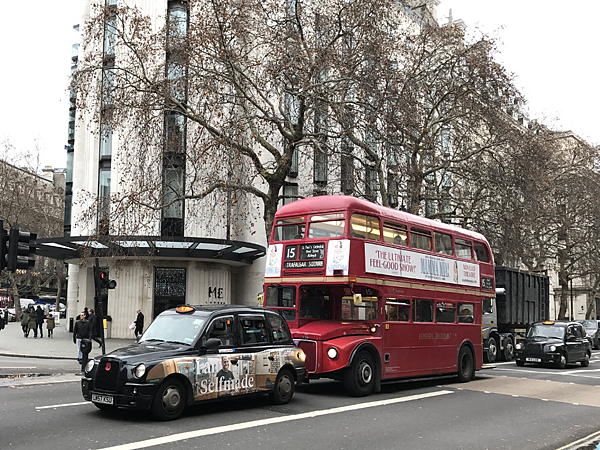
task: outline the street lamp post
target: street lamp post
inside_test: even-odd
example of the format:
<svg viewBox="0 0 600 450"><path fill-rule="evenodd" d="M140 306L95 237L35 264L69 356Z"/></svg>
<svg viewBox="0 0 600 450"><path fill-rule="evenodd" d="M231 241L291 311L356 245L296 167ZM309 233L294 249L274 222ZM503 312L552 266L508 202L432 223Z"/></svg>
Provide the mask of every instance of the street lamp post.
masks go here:
<svg viewBox="0 0 600 450"><path fill-rule="evenodd" d="M570 302L571 316L571 320L574 320L574 309L573 292L573 288L572 283L573 279L572 278L568 281L570 281Z"/></svg>

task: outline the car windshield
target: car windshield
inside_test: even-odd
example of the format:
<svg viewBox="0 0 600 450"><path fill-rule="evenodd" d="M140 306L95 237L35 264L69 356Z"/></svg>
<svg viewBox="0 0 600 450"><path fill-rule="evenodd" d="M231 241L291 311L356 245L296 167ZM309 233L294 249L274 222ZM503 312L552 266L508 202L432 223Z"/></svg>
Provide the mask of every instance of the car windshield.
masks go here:
<svg viewBox="0 0 600 450"><path fill-rule="evenodd" d="M598 322L595 320L585 320L580 322L584 327L587 330L594 331L598 329Z"/></svg>
<svg viewBox="0 0 600 450"><path fill-rule="evenodd" d="M527 333L527 337L533 337L554 338L563 339L565 330L564 326L552 325L536 324L529 329Z"/></svg>
<svg viewBox="0 0 600 450"><path fill-rule="evenodd" d="M152 323L143 335L139 342L154 340L152 341L157 341L174 342L191 345L197 338L205 321L205 318L194 315L166 314L164 315L159 315Z"/></svg>

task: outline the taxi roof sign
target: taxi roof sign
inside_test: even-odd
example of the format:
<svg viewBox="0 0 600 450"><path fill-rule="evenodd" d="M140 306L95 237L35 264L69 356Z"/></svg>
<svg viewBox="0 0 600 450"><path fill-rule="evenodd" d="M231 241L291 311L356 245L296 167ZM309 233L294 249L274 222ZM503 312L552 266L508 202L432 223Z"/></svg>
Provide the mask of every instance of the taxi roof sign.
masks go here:
<svg viewBox="0 0 600 450"><path fill-rule="evenodd" d="M555 323L554 321L546 320L548 321L543 321L542 324L547 325L554 325Z"/></svg>
<svg viewBox="0 0 600 450"><path fill-rule="evenodd" d="M176 307L176 312L179 313L191 313L195 311L195 309L193 306L185 305L181 305Z"/></svg>

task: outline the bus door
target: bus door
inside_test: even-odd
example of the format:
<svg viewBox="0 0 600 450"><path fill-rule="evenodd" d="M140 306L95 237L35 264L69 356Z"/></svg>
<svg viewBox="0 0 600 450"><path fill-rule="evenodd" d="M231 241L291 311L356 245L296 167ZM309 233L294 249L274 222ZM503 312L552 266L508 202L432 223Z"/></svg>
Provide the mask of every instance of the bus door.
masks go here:
<svg viewBox="0 0 600 450"><path fill-rule="evenodd" d="M455 323L456 319L456 303L444 300L436 300L435 305L435 319L436 323L435 336L435 340L437 347L437 360L439 369L453 370L457 362L458 345L460 345L460 341L457 334L457 327Z"/></svg>
<svg viewBox="0 0 600 450"><path fill-rule="evenodd" d="M436 325L434 322L434 301L430 299L413 299L412 304L412 319L413 323L412 334L413 350L412 357L414 372L428 372L438 367L436 339Z"/></svg>
<svg viewBox="0 0 600 450"><path fill-rule="evenodd" d="M409 374L412 369L412 345L410 315L410 300L387 298L385 306L385 319L383 325L383 377L386 378Z"/></svg>

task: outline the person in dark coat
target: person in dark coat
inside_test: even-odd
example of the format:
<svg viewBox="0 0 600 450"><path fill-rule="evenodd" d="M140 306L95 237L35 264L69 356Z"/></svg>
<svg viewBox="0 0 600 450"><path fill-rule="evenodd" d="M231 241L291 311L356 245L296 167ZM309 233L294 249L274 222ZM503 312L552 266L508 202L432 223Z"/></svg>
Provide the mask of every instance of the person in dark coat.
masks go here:
<svg viewBox="0 0 600 450"><path fill-rule="evenodd" d="M78 360L81 364L84 356L81 350L81 343L83 339L91 339L92 330L91 323L87 320L84 311L80 315L80 320L76 321L73 332L73 343L77 343L78 353Z"/></svg>
<svg viewBox="0 0 600 450"><path fill-rule="evenodd" d="M53 337L53 330L55 327L55 320L54 315L50 314L47 317L47 322L48 338Z"/></svg>
<svg viewBox="0 0 600 450"><path fill-rule="evenodd" d="M144 320L144 316L141 311L138 308L137 312L137 316L135 322L135 329L134 331L136 339L138 336L143 334Z"/></svg>
<svg viewBox="0 0 600 450"><path fill-rule="evenodd" d="M99 329L98 324L98 320L95 314L93 309L89 309L89 314L88 321L90 322L92 330L91 339L99 344L99 348L103 347L102 346L102 341L100 337Z"/></svg>
<svg viewBox="0 0 600 450"><path fill-rule="evenodd" d="M29 309L29 313L28 315L29 319L28 324L28 334L29 336L29 331L33 330L34 336L34 338L37 338L37 330L36 319L37 317L35 309L31 306Z"/></svg>
<svg viewBox="0 0 600 450"><path fill-rule="evenodd" d="M36 321L35 336L37 336L37 332L39 329L40 338L43 338L43 325L45 317L44 312L41 307L42 306L38 305L36 311Z"/></svg>

